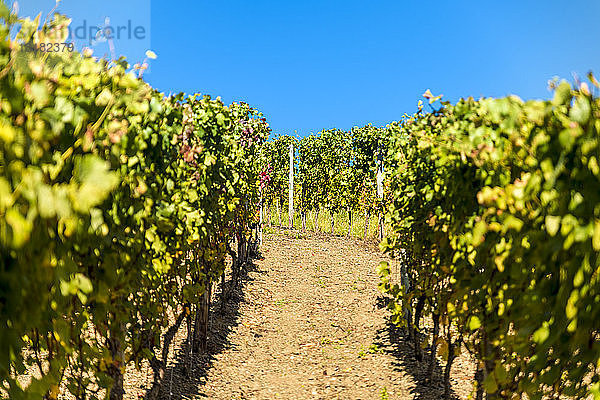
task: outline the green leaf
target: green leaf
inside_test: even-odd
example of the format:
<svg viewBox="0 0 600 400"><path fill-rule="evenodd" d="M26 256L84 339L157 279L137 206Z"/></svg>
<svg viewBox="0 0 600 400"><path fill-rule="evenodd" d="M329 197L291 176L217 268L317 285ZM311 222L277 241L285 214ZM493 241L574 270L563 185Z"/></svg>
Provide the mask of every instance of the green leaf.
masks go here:
<svg viewBox="0 0 600 400"><path fill-rule="evenodd" d="M77 161L74 173L74 179L82 184L74 197L73 202L76 210L83 212L87 212L90 208L94 207L102 203L116 186L119 181L116 173L109 171L109 164L98 157L94 155L86 155L81 159Z"/></svg>
<svg viewBox="0 0 600 400"><path fill-rule="evenodd" d="M5 210L12 202L12 191L10 186L6 179L0 176L0 212Z"/></svg>
<svg viewBox="0 0 600 400"><path fill-rule="evenodd" d="M565 310L566 317L570 320L576 317L578 312L578 309L576 305L577 302L579 297L579 291L575 290L571 293L566 305Z"/></svg>
<svg viewBox="0 0 600 400"><path fill-rule="evenodd" d="M22 216L20 212L13 208L11 208L6 212L5 219L6 221L11 228L12 247L19 248L23 246L29 239L33 226L29 221Z"/></svg>
<svg viewBox="0 0 600 400"><path fill-rule="evenodd" d="M498 389L498 386L496 382L495 378L493 374L488 374L487 376L482 383L482 385L486 392L490 394L496 393Z"/></svg>
<svg viewBox="0 0 600 400"><path fill-rule="evenodd" d="M220 114L217 114L216 119L218 124L223 126L224 125L225 117L222 113L218 113Z"/></svg>
<svg viewBox="0 0 600 400"><path fill-rule="evenodd" d="M510 229L517 231L520 231L523 226L523 221L520 219L511 215L510 215L505 219L504 224L507 230Z"/></svg>
<svg viewBox="0 0 600 400"><path fill-rule="evenodd" d="M44 82L40 81L36 81L31 84L30 89L30 94L32 99L34 103L38 108L42 108L49 102L50 98L50 94L47 86Z"/></svg>
<svg viewBox="0 0 600 400"><path fill-rule="evenodd" d="M471 331L477 330L481 326L481 322L479 318L479 317L473 315L469 318L468 327Z"/></svg>
<svg viewBox="0 0 600 400"><path fill-rule="evenodd" d="M556 88L554 97L552 102L555 106L567 104L571 101L571 85L563 80L557 88Z"/></svg>
<svg viewBox="0 0 600 400"><path fill-rule="evenodd" d="M484 239L485 235L487 231L487 226L486 222L482 220L477 222L473 230L473 235L472 244L475 246L479 245Z"/></svg>
<svg viewBox="0 0 600 400"><path fill-rule="evenodd" d="M591 111L591 107L589 101L586 97L582 96L578 96L576 99L574 104L569 113L570 118L576 122L580 124L586 124L590 117Z"/></svg>
<svg viewBox="0 0 600 400"><path fill-rule="evenodd" d="M509 377L506 370L505 366L500 363L496 363L496 365L494 369L494 374L497 381L497 382L501 384L506 383L509 381Z"/></svg>
<svg viewBox="0 0 600 400"><path fill-rule="evenodd" d="M600 220L596 219L594 222L594 228L592 240L593 249L596 251L600 251Z"/></svg>
<svg viewBox="0 0 600 400"><path fill-rule="evenodd" d="M376 274L377 272L378 276L383 277L389 276L390 272L389 265L387 262L382 261L376 269Z"/></svg>
<svg viewBox="0 0 600 400"><path fill-rule="evenodd" d="M10 11L6 4L4 2L0 2L0 18L6 20L8 19L10 15Z"/></svg>
<svg viewBox="0 0 600 400"><path fill-rule="evenodd" d="M111 101L113 101L114 97L110 90L108 88L104 88L101 93L97 96L95 100L95 104L99 106L104 106L108 105Z"/></svg>
<svg viewBox="0 0 600 400"><path fill-rule="evenodd" d="M584 282L584 272L583 268L580 268L575 275L573 280L573 284L575 288L577 288L581 286Z"/></svg>
<svg viewBox="0 0 600 400"><path fill-rule="evenodd" d="M554 236L558 233L560 226L561 217L557 216L546 216L545 221L546 230L550 236Z"/></svg>
<svg viewBox="0 0 600 400"><path fill-rule="evenodd" d="M82 274L79 273L75 275L76 283L77 286L79 290L86 294L90 294L93 290L93 287L91 282L89 278Z"/></svg>
<svg viewBox="0 0 600 400"><path fill-rule="evenodd" d="M4 141L7 145L8 144L12 143L15 138L17 134L17 132L15 128L8 124L4 122L0 122L0 140Z"/></svg>
<svg viewBox="0 0 600 400"><path fill-rule="evenodd" d="M549 329L545 324L534 332L532 338L534 342L538 343L542 343L546 341L550 334Z"/></svg>
<svg viewBox="0 0 600 400"><path fill-rule="evenodd" d="M68 281L62 280L60 283L60 289L63 296L71 295L75 295L79 292L85 294L89 294L93 291L93 287L90 279L81 273L77 273Z"/></svg>
<svg viewBox="0 0 600 400"><path fill-rule="evenodd" d="M47 185L41 184L37 187L38 208L41 218L50 218L56 216L56 208L53 191Z"/></svg>
<svg viewBox="0 0 600 400"><path fill-rule="evenodd" d="M55 98L55 105L54 109L61 115L61 121L68 123L73 121L75 113L75 109L73 104L70 101L63 97L60 96Z"/></svg>

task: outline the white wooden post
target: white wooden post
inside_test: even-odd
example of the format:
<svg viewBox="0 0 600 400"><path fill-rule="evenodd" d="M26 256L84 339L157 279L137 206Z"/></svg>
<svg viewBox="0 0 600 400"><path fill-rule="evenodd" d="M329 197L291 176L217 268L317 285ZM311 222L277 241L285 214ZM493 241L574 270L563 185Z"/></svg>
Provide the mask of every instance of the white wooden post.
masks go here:
<svg viewBox="0 0 600 400"><path fill-rule="evenodd" d="M289 228L293 228L294 204L293 205L294 195L294 149L293 144L290 144L289 161L289 168L290 172L289 173Z"/></svg>
<svg viewBox="0 0 600 400"><path fill-rule="evenodd" d="M383 199L383 171L382 164L380 161L377 170L377 192L379 200ZM378 215L379 235L379 240L383 240L383 223L381 214Z"/></svg>

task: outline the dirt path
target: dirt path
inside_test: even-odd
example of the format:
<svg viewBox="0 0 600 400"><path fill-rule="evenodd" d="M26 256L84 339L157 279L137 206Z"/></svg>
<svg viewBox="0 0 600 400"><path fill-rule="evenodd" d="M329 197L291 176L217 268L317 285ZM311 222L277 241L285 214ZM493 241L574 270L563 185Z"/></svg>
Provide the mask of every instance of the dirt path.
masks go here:
<svg viewBox="0 0 600 400"><path fill-rule="evenodd" d="M211 355L195 362L191 377L179 379L176 371L171 398L176 399L386 399L439 399L442 393L441 367L436 368L436 378L432 384L425 382L424 367L413 362L409 348L388 323L377 286L378 279L374 270L379 261L384 259L374 246L368 246L358 240L326 236L290 237L298 233L267 235L263 248L264 257L250 273L242 291L243 295L224 314L213 318L209 350ZM454 396L467 399L470 389L469 375L460 375L460 363L453 370Z"/></svg>

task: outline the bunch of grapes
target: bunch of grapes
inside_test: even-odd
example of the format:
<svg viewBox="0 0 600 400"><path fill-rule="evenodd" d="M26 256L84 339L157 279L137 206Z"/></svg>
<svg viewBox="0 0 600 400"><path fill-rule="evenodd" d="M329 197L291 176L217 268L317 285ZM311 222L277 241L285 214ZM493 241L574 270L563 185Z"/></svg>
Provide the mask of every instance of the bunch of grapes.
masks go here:
<svg viewBox="0 0 600 400"><path fill-rule="evenodd" d="M202 146L192 143L193 125L194 121L192 107L188 104L183 104L183 120L182 118L183 125L182 132L177 137L177 141L180 145L179 153L183 156L184 161L193 166L197 165L196 161L197 155L201 153L203 149Z"/></svg>
<svg viewBox="0 0 600 400"><path fill-rule="evenodd" d="M272 169L270 162L260 173L260 186L261 190L263 190L268 186L271 181Z"/></svg>
<svg viewBox="0 0 600 400"><path fill-rule="evenodd" d="M244 147L249 147L256 143L261 142L261 133L264 132L271 133L271 129L265 118L252 118L245 120L238 120L238 124L241 128L241 140L240 144Z"/></svg>

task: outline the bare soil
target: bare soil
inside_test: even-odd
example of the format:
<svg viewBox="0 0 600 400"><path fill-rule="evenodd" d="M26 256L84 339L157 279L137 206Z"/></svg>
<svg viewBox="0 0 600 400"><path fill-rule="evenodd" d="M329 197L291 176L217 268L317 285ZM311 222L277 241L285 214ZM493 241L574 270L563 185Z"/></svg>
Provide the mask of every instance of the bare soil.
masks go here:
<svg viewBox="0 0 600 400"><path fill-rule="evenodd" d="M189 359L181 347L186 329L181 329L161 398L172 399L440 399L443 393L442 376L443 361L438 358L432 383L426 380L426 363L416 363L410 346L395 327L389 323L389 314L377 286L379 281L374 268L385 258L374 243L352 238L298 233L292 230L266 235L262 250L263 259L250 269L242 286L222 308L219 301L214 301L208 354ZM458 399L466 399L472 391L473 364L464 353L455 361L452 371L452 396ZM148 380L138 374L127 375L128 395L137 398Z"/></svg>

